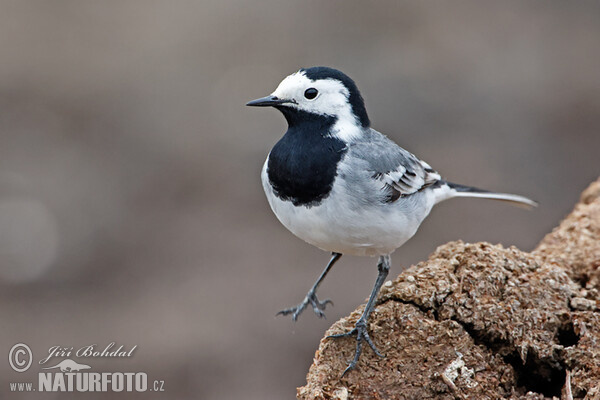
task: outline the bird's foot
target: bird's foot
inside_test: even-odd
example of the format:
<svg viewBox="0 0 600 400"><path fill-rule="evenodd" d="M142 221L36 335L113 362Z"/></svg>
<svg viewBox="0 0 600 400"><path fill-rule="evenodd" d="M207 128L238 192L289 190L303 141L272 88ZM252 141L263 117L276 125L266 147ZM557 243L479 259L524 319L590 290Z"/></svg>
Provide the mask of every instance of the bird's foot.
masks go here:
<svg viewBox="0 0 600 400"><path fill-rule="evenodd" d="M380 357L384 357L377 349L370 337L368 332L367 325L367 321L361 318L357 322L354 328L348 332L339 334L331 335L327 336L327 338L334 338L332 339L356 336L356 348L354 357L342 374L342 377L351 370L355 368L360 356L362 349L362 345L364 341L370 346L374 353Z"/></svg>
<svg viewBox="0 0 600 400"><path fill-rule="evenodd" d="M296 306L285 309L278 312L277 315L287 315L292 314L293 321L296 321L299 316L310 303L316 315L321 318L325 318L324 311L328 303L329 304L333 305L333 302L329 298L323 301L319 301L315 293L311 291L306 296L302 302Z"/></svg>

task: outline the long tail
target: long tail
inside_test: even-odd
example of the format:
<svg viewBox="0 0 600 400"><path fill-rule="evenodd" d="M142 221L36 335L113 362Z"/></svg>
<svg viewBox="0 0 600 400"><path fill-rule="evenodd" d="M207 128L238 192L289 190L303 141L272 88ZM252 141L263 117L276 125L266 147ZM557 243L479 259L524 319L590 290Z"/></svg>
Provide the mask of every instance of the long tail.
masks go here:
<svg viewBox="0 0 600 400"><path fill-rule="evenodd" d="M454 197L468 197L492 199L509 202L514 205L530 209L539 206L537 202L523 196L512 194L492 192L485 190L444 181L443 186L447 186L451 191L441 200Z"/></svg>

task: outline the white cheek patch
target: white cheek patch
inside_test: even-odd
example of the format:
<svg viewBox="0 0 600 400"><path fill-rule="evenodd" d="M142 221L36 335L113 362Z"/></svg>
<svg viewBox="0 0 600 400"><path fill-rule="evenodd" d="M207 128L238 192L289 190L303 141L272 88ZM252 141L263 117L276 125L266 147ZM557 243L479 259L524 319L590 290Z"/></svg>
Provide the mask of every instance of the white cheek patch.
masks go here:
<svg viewBox="0 0 600 400"><path fill-rule="evenodd" d="M339 81L332 79L323 79L315 82L311 82L313 86L319 91L319 96L313 100L309 100L304 98L299 102L299 108L313 113L330 115L335 116L339 116L346 108L350 111L352 110L348 101L349 93L346 87Z"/></svg>
<svg viewBox="0 0 600 400"><path fill-rule="evenodd" d="M347 142L354 140L362 135L363 130L358 120L354 114L348 99L349 95L348 89L338 80L330 79L317 81L317 89L323 90L323 95L305 108L310 112L335 116L337 120L331 130L331 135Z"/></svg>

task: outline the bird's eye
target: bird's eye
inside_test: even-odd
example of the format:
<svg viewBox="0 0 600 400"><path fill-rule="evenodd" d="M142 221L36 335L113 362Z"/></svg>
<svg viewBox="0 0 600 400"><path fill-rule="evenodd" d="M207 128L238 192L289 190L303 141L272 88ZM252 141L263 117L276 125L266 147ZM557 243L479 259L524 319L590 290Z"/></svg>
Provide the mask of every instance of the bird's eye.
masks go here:
<svg viewBox="0 0 600 400"><path fill-rule="evenodd" d="M318 94L318 90L314 88L308 88L304 93L305 98L309 100L315 99Z"/></svg>

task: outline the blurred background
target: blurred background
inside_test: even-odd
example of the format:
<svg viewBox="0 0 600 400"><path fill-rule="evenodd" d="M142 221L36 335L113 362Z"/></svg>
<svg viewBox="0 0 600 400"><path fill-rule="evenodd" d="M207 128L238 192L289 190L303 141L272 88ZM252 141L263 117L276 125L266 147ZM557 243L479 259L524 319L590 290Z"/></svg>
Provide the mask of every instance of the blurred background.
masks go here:
<svg viewBox="0 0 600 400"><path fill-rule="evenodd" d="M165 382L165 393L85 394L76 398L254 399L295 397L295 387L303 385L318 342L329 325L358 306L369 294L376 275L375 259L344 257L318 291L321 298L332 297L336 306L327 310L327 320L320 320L308 309L295 324L289 317L274 317L278 310L299 303L330 257L291 235L272 215L260 185L260 170L269 150L287 128L277 110L244 108L246 101L269 94L286 75L307 66L326 65L339 68L355 79L364 96L373 125L455 182L526 195L540 201L541 206L532 213L500 203L472 200L452 200L437 207L413 239L393 255L392 278L449 240L488 241L529 250L573 207L582 189L600 173L600 4L592 1L569 2L553 1L362 2L130 1L12 1L0 3L0 349L4 361L13 343L26 342L34 352L34 367L20 375L0 361L0 398L22 399L63 398L62 394L9 394L9 382L37 381L38 363L51 346L117 345L138 346L132 359L88 360L94 371L143 371Z"/></svg>

